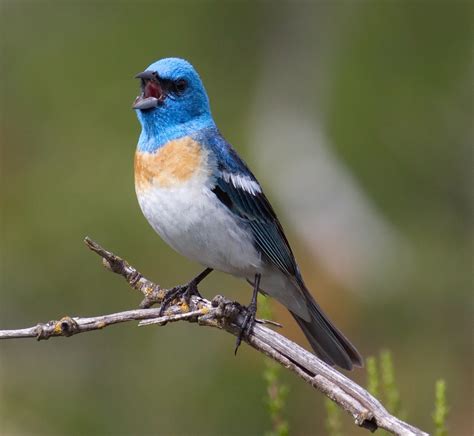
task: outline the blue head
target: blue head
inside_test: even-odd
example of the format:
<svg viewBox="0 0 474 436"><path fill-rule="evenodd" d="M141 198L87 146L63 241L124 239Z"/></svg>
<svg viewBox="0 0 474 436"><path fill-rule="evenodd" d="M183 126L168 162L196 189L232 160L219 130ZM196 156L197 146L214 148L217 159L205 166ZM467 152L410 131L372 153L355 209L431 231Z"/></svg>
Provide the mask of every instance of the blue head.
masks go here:
<svg viewBox="0 0 474 436"><path fill-rule="evenodd" d="M142 126L142 131L139 142L139 148L143 151L153 151L171 140L194 133L203 128L215 126L211 115L208 97L199 75L190 63L185 60L177 58L164 58L150 65L144 72L137 75L141 82L141 93L136 99L133 105Z"/></svg>

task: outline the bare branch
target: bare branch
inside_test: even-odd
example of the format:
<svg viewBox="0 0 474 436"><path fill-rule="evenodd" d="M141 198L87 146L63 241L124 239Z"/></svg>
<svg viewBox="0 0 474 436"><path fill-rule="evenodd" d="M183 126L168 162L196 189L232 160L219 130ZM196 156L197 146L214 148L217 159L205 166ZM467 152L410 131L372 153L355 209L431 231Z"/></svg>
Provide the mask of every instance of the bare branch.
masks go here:
<svg viewBox="0 0 474 436"><path fill-rule="evenodd" d="M56 336L71 336L75 334L101 329L114 324L131 321L140 321L139 326L156 324L163 325L169 322L186 320L200 325L220 328L234 335L238 335L245 315L245 308L218 295L211 301L195 296L191 297L189 304L181 300L176 300L165 312L164 316L159 317L159 310L150 306L161 303L167 291L146 278L123 259L106 250L87 237L84 241L89 248L100 256L106 268L122 276L132 288L142 293L143 299L139 309L87 318L73 317L66 316L57 321L51 321L28 328L15 330L0 330L0 339L23 338L35 337L40 340ZM378 428L382 428L396 435L428 435L424 432L404 422L393 416L382 406L380 402L360 386L301 347L278 333L265 326L266 321L259 321L254 327L249 337L244 339L253 348L271 358L295 373L313 387L322 392L347 412L352 415L357 425L374 431Z"/></svg>

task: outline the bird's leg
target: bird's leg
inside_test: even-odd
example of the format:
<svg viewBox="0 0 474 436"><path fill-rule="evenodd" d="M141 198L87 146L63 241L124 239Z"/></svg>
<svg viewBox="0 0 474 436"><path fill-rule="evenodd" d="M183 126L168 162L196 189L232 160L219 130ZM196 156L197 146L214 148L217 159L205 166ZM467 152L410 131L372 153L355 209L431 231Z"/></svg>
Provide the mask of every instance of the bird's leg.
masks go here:
<svg viewBox="0 0 474 436"><path fill-rule="evenodd" d="M198 290L198 284L214 270L211 268L207 268L204 270L186 284L177 286L169 290L161 303L160 309L159 316L163 315L166 309L172 301L181 296L189 305L190 297L194 295L201 297L201 295Z"/></svg>
<svg viewBox="0 0 474 436"><path fill-rule="evenodd" d="M249 305L246 309L246 314L239 334L237 337L235 351L234 353L236 354L243 338L249 336L252 329L254 325L257 311L257 298L260 284L261 274L256 274L255 276L254 287L251 301Z"/></svg>

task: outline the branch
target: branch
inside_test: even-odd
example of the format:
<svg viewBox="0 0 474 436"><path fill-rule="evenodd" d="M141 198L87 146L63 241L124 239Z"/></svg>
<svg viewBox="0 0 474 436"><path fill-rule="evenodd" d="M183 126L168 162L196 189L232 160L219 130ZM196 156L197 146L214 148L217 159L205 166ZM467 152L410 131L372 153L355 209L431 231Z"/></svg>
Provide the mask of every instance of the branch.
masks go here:
<svg viewBox="0 0 474 436"><path fill-rule="evenodd" d="M245 316L245 308L218 295L211 301L195 296L191 297L189 304L182 300L176 300L165 312L163 316L159 317L159 309L150 307L155 304L160 304L168 291L146 278L126 261L106 250L87 237L85 241L87 247L100 256L105 267L113 272L123 276L132 288L142 293L143 299L139 309L86 318L65 316L61 319L39 324L33 327L15 330L0 330L0 339L25 338L49 339L54 336L71 336L76 334L104 328L114 324L131 321L139 321L139 326L155 324L163 325L169 322L184 321L194 322L202 326L217 327L237 336ZM301 347L278 333L268 328L265 324L278 324L267 321L258 320L248 338L244 339L250 346L269 357L296 374L313 387L325 394L353 417L357 425L373 431L380 427L396 435L428 435L419 429L408 424L393 416L382 406L380 402L360 386Z"/></svg>

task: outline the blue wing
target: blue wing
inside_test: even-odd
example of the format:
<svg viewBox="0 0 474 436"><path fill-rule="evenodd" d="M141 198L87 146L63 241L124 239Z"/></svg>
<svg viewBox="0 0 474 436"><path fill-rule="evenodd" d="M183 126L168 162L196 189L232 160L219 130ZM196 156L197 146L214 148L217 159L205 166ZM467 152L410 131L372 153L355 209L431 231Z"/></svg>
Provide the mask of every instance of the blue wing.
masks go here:
<svg viewBox="0 0 474 436"><path fill-rule="evenodd" d="M210 132L202 132L197 139L202 143L210 147L217 157L218 174L213 191L217 198L234 214L247 223L253 234L255 246L267 260L274 264L277 268L287 275L299 278L299 273L294 256L274 211L268 200L262 191L258 182L246 165L231 146L227 143L215 128Z"/></svg>

